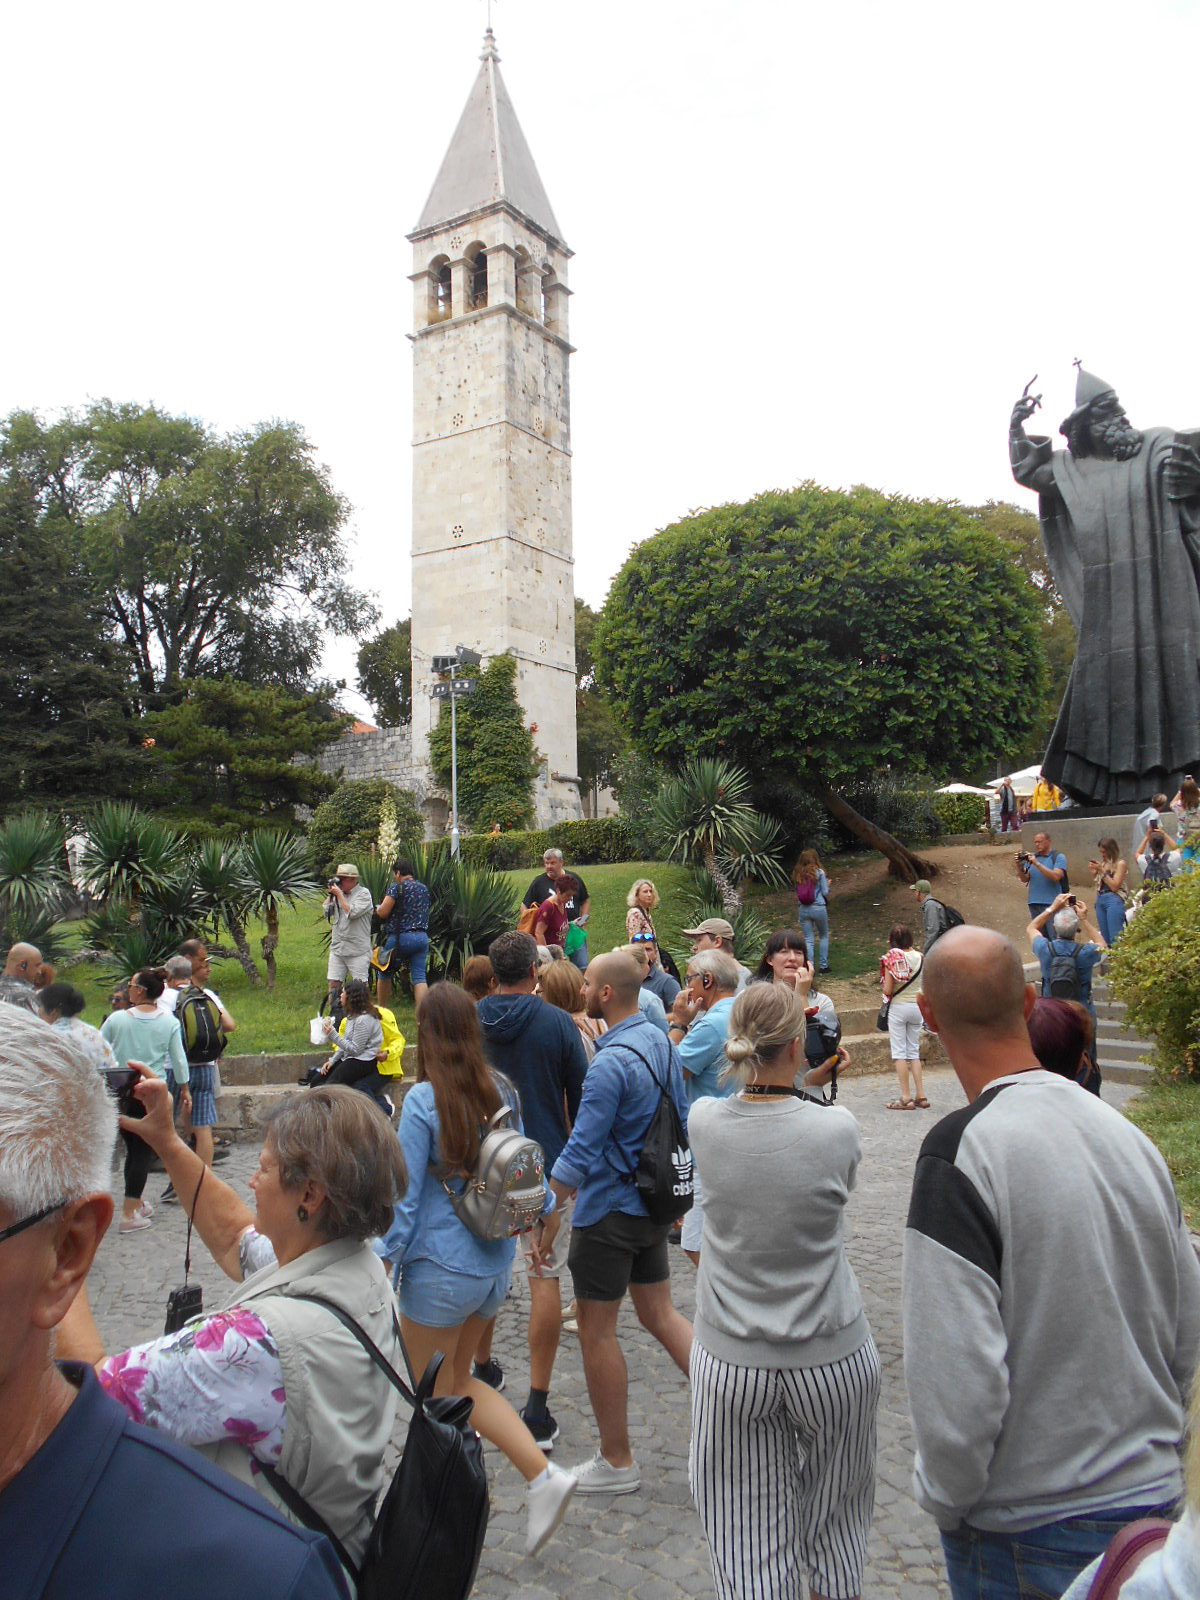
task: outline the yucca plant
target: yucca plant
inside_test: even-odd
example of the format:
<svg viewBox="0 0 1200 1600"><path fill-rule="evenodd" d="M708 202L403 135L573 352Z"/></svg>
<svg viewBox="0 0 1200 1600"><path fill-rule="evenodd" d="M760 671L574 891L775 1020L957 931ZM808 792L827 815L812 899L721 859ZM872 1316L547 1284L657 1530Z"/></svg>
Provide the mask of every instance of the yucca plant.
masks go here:
<svg viewBox="0 0 1200 1600"><path fill-rule="evenodd" d="M196 936L204 915L204 899L196 883L193 861L185 857L183 869L177 877L169 879L142 900L140 924L149 937L168 946L168 954L174 953L185 940Z"/></svg>
<svg viewBox="0 0 1200 1600"><path fill-rule="evenodd" d="M151 923L134 924L128 922L101 956L102 963L117 970L125 978L142 968L159 966L177 950L177 943Z"/></svg>
<svg viewBox="0 0 1200 1600"><path fill-rule="evenodd" d="M686 925L693 926L710 917L725 917L733 926L735 953L739 959L749 966L757 965L771 930L769 925L755 909L741 904L732 915L728 914L718 887L703 868L694 868L692 876L691 893L683 902Z"/></svg>
<svg viewBox="0 0 1200 1600"><path fill-rule="evenodd" d="M392 877L391 864L396 855L372 849L366 855L360 856L358 866L361 884L370 890L374 904L378 905L392 889Z"/></svg>
<svg viewBox="0 0 1200 1600"><path fill-rule="evenodd" d="M216 838L208 838L202 842L193 859L192 870L201 908L201 916L213 932L211 953L220 956L234 956L253 985L261 982L261 975L251 953L246 930L251 896L244 869L241 841L232 843ZM234 942L233 951L219 944L222 924Z"/></svg>
<svg viewBox="0 0 1200 1600"><path fill-rule="evenodd" d="M260 942L267 973L267 988L274 988L276 979L275 951L279 941L279 913L282 905L292 905L312 889L314 881L308 862L305 844L301 836L283 829L273 830L265 829L252 832L243 843L241 854L241 869L248 896L249 914L261 916L266 922L266 932Z"/></svg>
<svg viewBox="0 0 1200 1600"><path fill-rule="evenodd" d="M776 819L755 811L743 831L740 846L721 857L720 864L733 882L739 886L750 880L774 887L786 886L788 879L780 858L784 840L784 829Z"/></svg>
<svg viewBox="0 0 1200 1600"><path fill-rule="evenodd" d="M19 938L38 944L31 931L36 926L46 929L60 909L62 898L69 885L63 828L45 814L27 812L10 817L0 824L0 937L8 944ZM40 944L44 954L50 953Z"/></svg>
<svg viewBox="0 0 1200 1600"><path fill-rule="evenodd" d="M453 861L446 852L422 845L410 851L416 877L429 887L431 900L429 933L431 974L454 979L460 978L466 961L471 955L485 953L493 939L516 926L520 899L519 890L505 878L487 868L472 868Z"/></svg>
<svg viewBox="0 0 1200 1600"><path fill-rule="evenodd" d="M722 914L732 921L743 900L730 862L749 853L755 857L764 840L764 821L750 804L750 779L742 769L722 759L698 758L689 761L676 776L665 781L655 802L655 821L668 840L669 859L701 861L721 894Z"/></svg>
<svg viewBox="0 0 1200 1600"><path fill-rule="evenodd" d="M102 901L112 896L128 900L135 909L143 898L163 888L180 873L185 853L183 843L176 831L128 802L103 802L96 810L86 826L87 843L83 852L82 874L90 891Z"/></svg>

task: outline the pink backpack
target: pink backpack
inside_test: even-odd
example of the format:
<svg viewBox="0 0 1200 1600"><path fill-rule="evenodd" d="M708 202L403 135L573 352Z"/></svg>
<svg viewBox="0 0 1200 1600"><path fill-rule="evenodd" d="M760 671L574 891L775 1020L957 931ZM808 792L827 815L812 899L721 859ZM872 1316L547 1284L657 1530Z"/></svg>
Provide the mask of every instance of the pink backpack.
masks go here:
<svg viewBox="0 0 1200 1600"><path fill-rule="evenodd" d="M800 905L810 906L816 903L817 883L815 878L810 880L802 880L796 883L797 899Z"/></svg>

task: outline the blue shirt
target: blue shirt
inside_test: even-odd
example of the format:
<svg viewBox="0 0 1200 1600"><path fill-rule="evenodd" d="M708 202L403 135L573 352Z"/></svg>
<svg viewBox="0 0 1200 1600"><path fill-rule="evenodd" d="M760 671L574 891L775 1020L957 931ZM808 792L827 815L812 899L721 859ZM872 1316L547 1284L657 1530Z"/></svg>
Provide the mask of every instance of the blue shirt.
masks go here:
<svg viewBox="0 0 1200 1600"><path fill-rule="evenodd" d="M678 1055L665 1036L639 1014L622 1019L597 1041L595 1057L585 1079L578 1116L570 1137L551 1173L555 1180L577 1192L573 1221L575 1227L586 1227L617 1211L643 1219L648 1214L633 1181L644 1138L661 1097L654 1077L634 1050L647 1060L659 1082L666 1085L686 1130L688 1105Z"/></svg>
<svg viewBox="0 0 1200 1600"><path fill-rule="evenodd" d="M640 1014L650 1023L661 1031L664 1036L669 1036L669 1025L662 999L654 991L647 987L642 987L639 991L637 1002Z"/></svg>
<svg viewBox="0 0 1200 1600"><path fill-rule="evenodd" d="M286 1522L263 1499L196 1453L133 1421L101 1388L91 1367L64 1363L60 1370L80 1392L47 1440L0 1495L0 1588L6 1600L61 1600L170 1594L172 1600L214 1600L220 1596L252 1597L256 1600L347 1600L340 1567L325 1538Z"/></svg>
<svg viewBox="0 0 1200 1600"><path fill-rule="evenodd" d="M724 1051L734 996L717 1000L710 1009L696 1018L678 1047L680 1059L685 1075L685 1088L690 1105L702 1097L726 1098L739 1087L733 1078L722 1084L719 1079L727 1063Z"/></svg>
<svg viewBox="0 0 1200 1600"><path fill-rule="evenodd" d="M1028 904L1030 909L1039 908L1043 909L1052 903L1059 894L1065 892L1063 885L1064 880L1052 880L1047 878L1033 866L1029 866ZM1052 850L1049 854L1035 856L1034 859L1050 870L1061 869L1066 875L1067 863L1064 853Z"/></svg>
<svg viewBox="0 0 1200 1600"><path fill-rule="evenodd" d="M494 1277L514 1260L516 1238L485 1240L474 1234L459 1218L442 1184L442 1164L439 1150L440 1128L432 1085L427 1080L413 1085L404 1096L398 1132L410 1180L404 1198L395 1206L393 1222L376 1251L386 1259L396 1262L402 1268L408 1261L427 1260L450 1272L477 1277ZM515 1107L511 1126L521 1130L519 1107ZM553 1197L547 1192L547 1213L554 1209ZM449 1180L456 1190L462 1187L461 1177Z"/></svg>
<svg viewBox="0 0 1200 1600"><path fill-rule="evenodd" d="M1054 953L1065 956L1070 949L1075 952L1076 964L1080 982L1081 1001L1091 1012L1092 1008L1092 987L1093 969L1102 960L1104 952L1093 943L1080 944L1072 940L1050 939L1039 934L1032 940L1032 947L1041 967L1043 996L1049 996L1050 968Z"/></svg>

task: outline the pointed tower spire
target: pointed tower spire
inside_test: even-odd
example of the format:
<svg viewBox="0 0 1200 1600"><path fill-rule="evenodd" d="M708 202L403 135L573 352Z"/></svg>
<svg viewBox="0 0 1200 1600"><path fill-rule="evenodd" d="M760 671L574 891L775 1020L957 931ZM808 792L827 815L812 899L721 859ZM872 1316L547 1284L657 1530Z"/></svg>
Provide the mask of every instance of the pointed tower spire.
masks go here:
<svg viewBox="0 0 1200 1600"><path fill-rule="evenodd" d="M499 69L499 55L490 25L484 35L480 69L417 225L417 233L500 202L508 203L537 227L561 241L562 235Z"/></svg>

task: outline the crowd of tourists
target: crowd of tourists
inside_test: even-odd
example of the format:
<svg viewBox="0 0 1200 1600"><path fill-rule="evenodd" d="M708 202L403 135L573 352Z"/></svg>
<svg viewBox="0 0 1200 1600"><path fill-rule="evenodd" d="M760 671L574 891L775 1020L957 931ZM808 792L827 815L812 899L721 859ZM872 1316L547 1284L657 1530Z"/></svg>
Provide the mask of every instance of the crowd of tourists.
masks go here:
<svg viewBox="0 0 1200 1600"><path fill-rule="evenodd" d="M525 1482L527 1553L540 1551L579 1497L635 1494L644 1483L633 1445L619 1315L625 1299L691 1388L689 1480L719 1597L859 1597L875 1500L880 1361L845 1247L845 1209L865 1153L856 1118L837 1101L852 1056L828 992L830 878L813 850L796 864L796 922L771 934L753 971L737 959L733 925L716 916L683 930L692 952L678 969L660 939L658 889L642 878L628 890L625 944L589 957L587 885L551 850L523 899L521 921L450 981L427 986L429 892L402 858L378 907L347 861L329 882L328 1059L267 1115L250 1207L214 1171L220 1051L236 1025L211 985L207 950L191 940L162 968L133 973L98 1030L82 1020L83 995L49 975L33 947L13 945L0 980L0 1537L15 1595L84 1594L97 1567L116 1594L160 1584L167 1550L175 1593L331 1596L378 1558L385 1454L398 1418L395 1362L440 1395L461 1397L463 1425L492 1442ZM1061 1595L1130 1522L1180 1510L1185 1414L1200 1346L1200 1270L1164 1162L1146 1138L1098 1098L1090 978L1111 936L1129 867L1110 838L1091 862L1099 926L1065 884L1066 866L1043 833L1018 861L1044 993L1036 998L1010 941L963 921L922 879L914 887L921 928L895 924L880 962L881 1014L900 1091L888 1109L925 1110L921 1037L938 1034L969 1103L931 1126L916 1165L904 1239L904 1370L916 1443L915 1494L939 1525L953 1597ZM109 1161L118 1131L125 1148L122 1234L151 1226L146 1174L157 1161L194 1232L235 1286L216 1311L173 1293L164 1333L110 1353L89 1308L87 1274L113 1213ZM564 1331L576 1335L597 1437L593 1454L565 1468L551 1397ZM1200 1562L1200 1457L1183 1511L1135 1599L1197 1592L1168 1585ZM528 1391L517 1407L491 1342L518 1264L528 1282ZM416 1070L405 1082L405 1042L387 1001L406 966L417 1006ZM672 1241L696 1271L693 1322L672 1301ZM122 1537L122 1508L134 1505L139 1537Z"/></svg>

